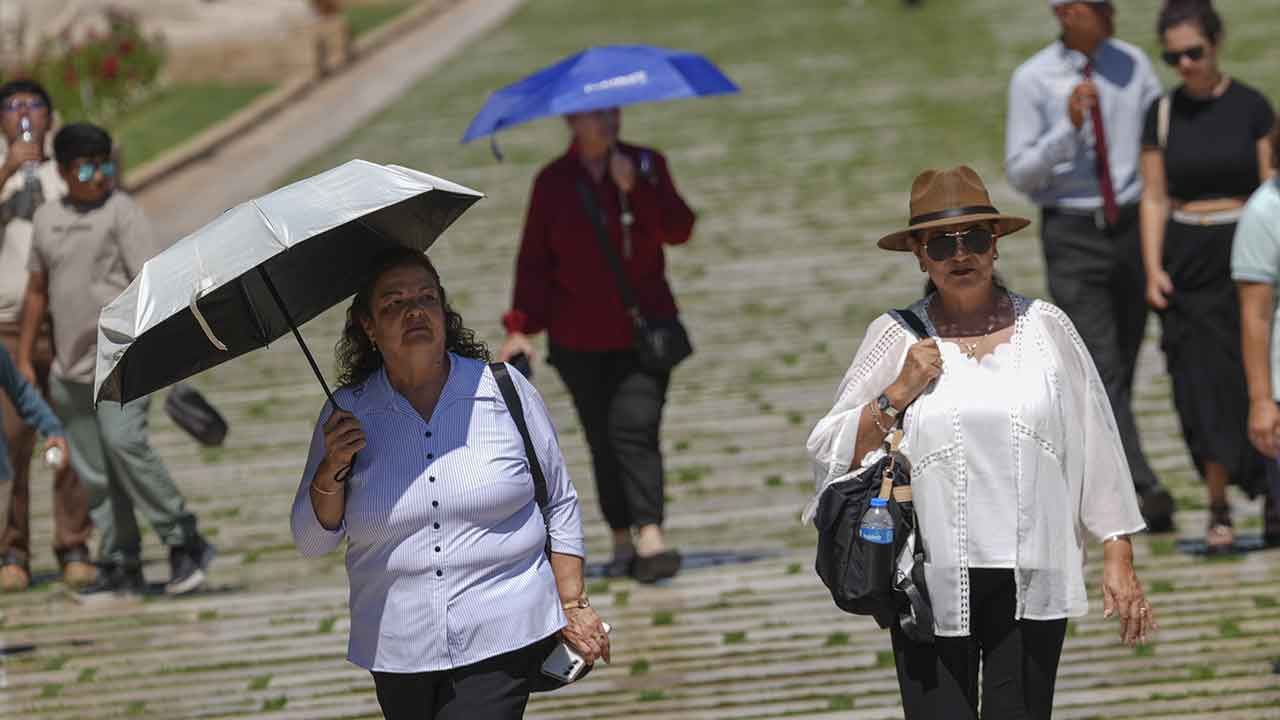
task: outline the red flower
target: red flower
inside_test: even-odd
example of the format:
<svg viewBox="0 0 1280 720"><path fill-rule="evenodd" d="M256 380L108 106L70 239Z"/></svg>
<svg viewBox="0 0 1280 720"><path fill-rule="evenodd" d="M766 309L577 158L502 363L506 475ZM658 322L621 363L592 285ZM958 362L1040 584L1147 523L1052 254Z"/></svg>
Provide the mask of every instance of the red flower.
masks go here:
<svg viewBox="0 0 1280 720"><path fill-rule="evenodd" d="M104 78L108 80L114 80L118 75L120 63L118 57L114 55L110 55L105 58L101 67L101 73Z"/></svg>
<svg viewBox="0 0 1280 720"><path fill-rule="evenodd" d="M133 51L134 47L132 40L126 39L121 41L118 48L121 55L127 56Z"/></svg>
<svg viewBox="0 0 1280 720"><path fill-rule="evenodd" d="M67 86L74 86L78 84L78 77L74 64L69 63L64 68L63 79Z"/></svg>

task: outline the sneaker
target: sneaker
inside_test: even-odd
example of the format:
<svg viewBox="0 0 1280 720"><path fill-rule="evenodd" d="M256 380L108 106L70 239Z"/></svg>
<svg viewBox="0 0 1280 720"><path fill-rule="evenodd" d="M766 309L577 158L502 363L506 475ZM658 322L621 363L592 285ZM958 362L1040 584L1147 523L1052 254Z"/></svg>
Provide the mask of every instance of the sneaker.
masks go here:
<svg viewBox="0 0 1280 720"><path fill-rule="evenodd" d="M216 553L216 548L210 544L201 536L197 536L193 541L184 546L170 547L171 580L165 585L165 594L182 595L198 590L204 585L207 579L206 572Z"/></svg>
<svg viewBox="0 0 1280 720"><path fill-rule="evenodd" d="M93 583L97 576L97 569L90 561L87 548L81 546L62 551L57 551L58 560L62 568L62 575L64 584L73 589L80 589Z"/></svg>
<svg viewBox="0 0 1280 720"><path fill-rule="evenodd" d="M1174 520L1175 504L1174 500L1170 493L1163 487L1159 487L1140 497L1140 511L1150 533L1167 533L1175 530Z"/></svg>
<svg viewBox="0 0 1280 720"><path fill-rule="evenodd" d="M7 593L24 591L30 586L30 574L25 564L15 554L7 553L0 557L0 591Z"/></svg>
<svg viewBox="0 0 1280 720"><path fill-rule="evenodd" d="M115 564L105 564L98 567L97 578L78 591L77 596L82 602L100 597L117 597L140 596L145 593L146 585L140 564L119 565Z"/></svg>

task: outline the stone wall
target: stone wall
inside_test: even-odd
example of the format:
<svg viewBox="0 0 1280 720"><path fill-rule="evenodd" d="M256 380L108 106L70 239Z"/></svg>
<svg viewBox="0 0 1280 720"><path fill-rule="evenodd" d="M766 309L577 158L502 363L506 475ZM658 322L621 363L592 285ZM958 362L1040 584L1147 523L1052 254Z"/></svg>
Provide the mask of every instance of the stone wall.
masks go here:
<svg viewBox="0 0 1280 720"><path fill-rule="evenodd" d="M349 44L342 14L321 15L314 0L0 0L0 62L9 67L34 54L43 38L68 31L74 36L101 21L103 8L116 7L136 12L146 32L163 36L170 54L165 77L176 82L277 82L284 78L327 72L346 58Z"/></svg>

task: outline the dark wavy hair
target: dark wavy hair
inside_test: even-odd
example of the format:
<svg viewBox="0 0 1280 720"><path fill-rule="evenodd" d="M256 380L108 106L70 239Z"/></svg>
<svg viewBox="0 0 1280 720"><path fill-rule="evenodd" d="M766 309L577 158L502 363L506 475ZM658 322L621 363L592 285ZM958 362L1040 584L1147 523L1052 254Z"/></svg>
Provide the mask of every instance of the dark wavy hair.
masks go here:
<svg viewBox="0 0 1280 720"><path fill-rule="evenodd" d="M405 267L422 267L436 281L445 318L445 349L463 357L488 361L490 356L487 346L476 338L474 331L465 327L461 315L450 306L445 289L434 266L426 255L409 248L399 247L385 251L377 257L365 282L355 296L348 310L343 334L334 347L338 369L338 386L345 387L360 383L383 366L383 356L373 345L363 329L362 320L371 319L371 296L378 281L389 271Z"/></svg>
<svg viewBox="0 0 1280 720"><path fill-rule="evenodd" d="M1215 46L1219 44L1224 30L1223 21L1214 8L1211 0L1166 0L1157 20L1156 26L1158 39L1163 41L1165 32L1172 28L1187 23L1192 23L1198 26L1203 34Z"/></svg>

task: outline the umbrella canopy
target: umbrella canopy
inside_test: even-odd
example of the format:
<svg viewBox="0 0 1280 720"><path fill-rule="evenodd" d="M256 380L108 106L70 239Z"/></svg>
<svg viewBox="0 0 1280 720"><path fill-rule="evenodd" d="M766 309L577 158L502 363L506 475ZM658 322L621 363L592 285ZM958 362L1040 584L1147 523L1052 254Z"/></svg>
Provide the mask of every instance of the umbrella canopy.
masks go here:
<svg viewBox="0 0 1280 720"><path fill-rule="evenodd" d="M381 251L399 245L425 252L448 226L482 196L479 192L415 170L354 160L235 207L146 262L127 289L103 309L99 319L95 392L96 399L127 402L265 345L291 331L303 343L295 328L353 294L365 280L372 261ZM328 394L321 372L307 350L309 361Z"/></svg>
<svg viewBox="0 0 1280 720"><path fill-rule="evenodd" d="M587 49L493 93L467 129L462 139L463 143L494 133L504 128L538 118L641 103L738 92L738 87L705 57L694 53L648 46L606 46Z"/></svg>

